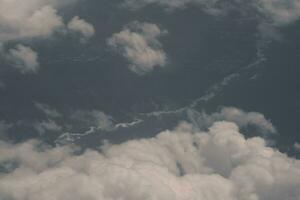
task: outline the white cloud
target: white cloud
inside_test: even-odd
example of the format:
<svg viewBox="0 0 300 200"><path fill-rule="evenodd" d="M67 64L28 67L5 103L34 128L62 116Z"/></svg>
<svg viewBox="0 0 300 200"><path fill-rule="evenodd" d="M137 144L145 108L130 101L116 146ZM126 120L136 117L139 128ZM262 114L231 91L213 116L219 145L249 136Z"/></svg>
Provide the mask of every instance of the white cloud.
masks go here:
<svg viewBox="0 0 300 200"><path fill-rule="evenodd" d="M73 32L78 33L81 35L83 41L84 41L92 37L95 33L95 29L93 25L87 22L83 19L81 19L77 16L75 16L68 24L67 26L69 30Z"/></svg>
<svg viewBox="0 0 300 200"><path fill-rule="evenodd" d="M12 162L17 163L16 168L7 169L8 173L0 175L0 199L23 200L27 199L34 200L42 199L47 200L75 200L84 199L95 200L99 199L108 200L115 200L119 199L128 200L153 199L168 200L261 200L265 199L280 200L284 199L295 200L300 199L300 161L281 153L275 149L267 147L264 140L258 137L245 139L235 124L228 122L215 122L207 132L195 132L191 125L184 123L173 131L165 131L152 138L147 139L133 140L117 145L111 145L107 144L102 147L102 153L93 150L89 150L82 154L77 156L72 153L73 149L69 147L50 148L42 145L36 141L31 141L21 144L14 144L0 143L0 163L7 163Z"/></svg>
<svg viewBox="0 0 300 200"><path fill-rule="evenodd" d="M30 73L37 73L37 72L39 68L38 56L37 52L36 52L29 47L19 44L14 48L10 49L6 55L5 55L8 60L12 63L14 68L18 69L21 73L25 74Z"/></svg>
<svg viewBox="0 0 300 200"><path fill-rule="evenodd" d="M130 62L129 69L134 72L140 75L143 75L152 71L156 67L164 67L166 64L166 54L161 47L162 46L158 40L159 37L163 36L166 32L165 30L161 30L156 24L146 23L134 22L124 27L122 31L113 35L108 41L108 45L113 49L117 51L122 55Z"/></svg>
<svg viewBox="0 0 300 200"><path fill-rule="evenodd" d="M25 5L23 0L0 0L0 42L6 42L6 41L23 39L32 38L46 38L52 35L56 31L60 30L64 30L67 28L71 31L79 33L86 39L94 35L95 31L93 25L80 18L76 16L70 21L68 25L65 25L64 20L62 16L58 14L58 11L65 7L75 3L80 0L65 0L61 1L57 0L27 0Z"/></svg>
<svg viewBox="0 0 300 200"><path fill-rule="evenodd" d="M63 26L63 22L62 17L57 14L57 9L58 9L65 4L59 3L59 1L39 0L27 0L25 5L23 0L0 0L0 41L4 41L17 39L37 37L47 37L53 33L57 29ZM65 1L69 3L72 1Z"/></svg>
<svg viewBox="0 0 300 200"><path fill-rule="evenodd" d="M83 41L94 35L94 29L92 25L81 19L74 17L70 23L66 27L63 17L58 13L61 9L74 3L80 0L26 0L25 4L23 0L0 0L0 53L2 56L6 56L3 46L6 42L20 40L38 38L47 38L53 35L54 32L58 31L62 31L62 33L68 29L73 32L79 32L82 36L81 40ZM22 45L18 45L15 49L10 49L10 56L15 65L13 65L24 73L36 73L39 66L37 59L37 53L31 49Z"/></svg>

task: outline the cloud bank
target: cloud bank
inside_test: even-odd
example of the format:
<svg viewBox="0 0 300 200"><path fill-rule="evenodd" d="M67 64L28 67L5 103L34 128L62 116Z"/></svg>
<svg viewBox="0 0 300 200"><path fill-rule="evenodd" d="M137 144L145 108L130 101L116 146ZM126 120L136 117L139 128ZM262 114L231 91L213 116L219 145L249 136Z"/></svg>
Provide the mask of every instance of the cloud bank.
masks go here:
<svg viewBox="0 0 300 200"><path fill-rule="evenodd" d="M107 43L112 49L118 52L130 62L129 69L134 72L140 75L143 75L152 71L156 67L165 67L167 58L166 54L162 48L162 46L158 39L162 36L166 34L166 30L161 30L156 24L136 22L134 22L124 27L124 28L121 32L115 33L112 37L108 39Z"/></svg>
<svg viewBox="0 0 300 200"><path fill-rule="evenodd" d="M81 154L74 147L68 146L52 148L34 140L19 144L0 143L0 162L5 173L0 174L0 198L14 200L36 200L40 199L49 200L75 200L83 199L96 200L100 199L109 200L125 199L134 200L146 199L151 200L161 199L168 200L191 200L195 199L210 200L298 200L300 196L300 161L266 146L265 141L258 137L246 139L239 131L238 126L230 122L220 121L214 123L207 132L195 132L192 125L183 123L174 130L162 132L155 137L147 139L133 140L117 145L104 144L101 151L89 150Z"/></svg>

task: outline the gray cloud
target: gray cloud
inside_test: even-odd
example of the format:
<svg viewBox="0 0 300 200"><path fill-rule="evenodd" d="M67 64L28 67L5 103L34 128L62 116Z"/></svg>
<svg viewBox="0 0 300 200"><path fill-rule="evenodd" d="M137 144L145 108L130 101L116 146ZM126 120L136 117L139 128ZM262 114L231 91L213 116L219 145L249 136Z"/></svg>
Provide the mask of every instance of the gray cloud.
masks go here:
<svg viewBox="0 0 300 200"><path fill-rule="evenodd" d="M261 31L268 36L278 38L278 34L274 27L278 27L287 25L292 23L300 19L300 2L297 0L288 0L284 1L278 0L252 0L248 1L234 0L230 2L223 0L124 0L123 3L124 6L131 9L137 9L151 4L155 4L167 9L175 10L176 9L182 9L186 7L191 5L195 6L199 6L203 10L210 14L214 15L225 14L232 9L236 9L242 13L248 15L258 18L259 22L258 30Z"/></svg>
<svg viewBox="0 0 300 200"><path fill-rule="evenodd" d="M47 117L54 118L62 117L62 114L60 113L55 109L50 107L49 105L37 102L34 103L34 104L37 109L44 113Z"/></svg>
<svg viewBox="0 0 300 200"><path fill-rule="evenodd" d="M149 23L134 22L124 27L122 31L113 35L107 42L109 46L113 49L117 51L123 56L130 62L129 69L134 72L140 75L143 75L152 71L156 67L165 67L167 58L166 54L162 48L158 38L164 35L166 32L165 30L161 30L157 25Z"/></svg>
<svg viewBox="0 0 300 200"><path fill-rule="evenodd" d="M297 141L294 145L294 149L298 151L300 151L300 143L297 143Z"/></svg>
<svg viewBox="0 0 300 200"><path fill-rule="evenodd" d="M124 0L123 2L123 6L124 6L131 9L138 9L151 4L155 4L165 8L168 9L174 10L175 9L180 9L184 8L189 5L198 5L202 6L205 10L210 12L211 13L219 12L215 7L215 6L220 0Z"/></svg>
<svg viewBox="0 0 300 200"><path fill-rule="evenodd" d="M22 73L24 74L33 73L37 73L39 68L38 55L34 50L29 47L20 44L15 47L16 48L9 49L8 53L5 56L12 64L13 67L17 69Z"/></svg>
<svg viewBox="0 0 300 200"><path fill-rule="evenodd" d="M0 122L0 139L6 138L8 134L8 130L13 127L13 124L11 123L9 123L3 120L1 121Z"/></svg>
<svg viewBox="0 0 300 200"><path fill-rule="evenodd" d="M106 114L101 111L95 110L87 111L89 110L78 110L71 114L71 119L78 123L81 123L89 127L94 127L97 129L105 130L109 130L113 128L114 125L112 117Z"/></svg>
<svg viewBox="0 0 300 200"><path fill-rule="evenodd" d="M91 200L102 199L108 200L119 199L138 200L142 199L189 200L193 199L212 200L280 200L284 199L295 200L300 199L300 161L281 153L275 149L267 147L264 140L258 137L245 139L235 124L223 121L214 123L207 132L194 132L192 125L184 123L174 130L162 132L153 138L129 141L119 145L113 145L107 144L102 147L102 153L90 149L81 155L74 155L75 149L68 146L52 148L35 141L31 141L21 144L0 143L0 163L6 163L13 162L18 164L13 168L9 168L7 173L0 175L0 199L23 200L28 199L33 200L42 199L71 200L87 199Z"/></svg>
<svg viewBox="0 0 300 200"><path fill-rule="evenodd" d="M50 120L45 120L47 121L35 122L33 125L34 129L38 131L39 134L44 134L50 131L51 132L58 132L62 130L62 127L55 122L56 121Z"/></svg>
<svg viewBox="0 0 300 200"><path fill-rule="evenodd" d="M6 84L2 81L0 79L0 90L5 90L6 88Z"/></svg>

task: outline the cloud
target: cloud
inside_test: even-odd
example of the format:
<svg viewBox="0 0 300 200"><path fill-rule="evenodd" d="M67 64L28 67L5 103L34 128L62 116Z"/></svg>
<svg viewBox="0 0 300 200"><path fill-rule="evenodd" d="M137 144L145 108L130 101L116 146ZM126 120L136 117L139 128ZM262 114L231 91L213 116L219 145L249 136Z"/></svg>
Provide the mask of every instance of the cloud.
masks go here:
<svg viewBox="0 0 300 200"><path fill-rule="evenodd" d="M83 41L85 41L90 38L95 34L95 29L93 25L87 22L83 19L81 19L77 16L76 16L68 23L67 27L70 31L81 34L82 40Z"/></svg>
<svg viewBox="0 0 300 200"><path fill-rule="evenodd" d="M57 9L61 8L61 7L66 5L66 3L61 3L55 0L54 1L44 0L27 0L25 5L22 0L13 0L9 1L5 0L0 0L0 41L5 41L25 38L42 37L47 37L53 33L54 31L63 26L63 21L62 17L57 14ZM64 1L70 3L74 1Z"/></svg>
<svg viewBox="0 0 300 200"><path fill-rule="evenodd" d="M164 67L166 64L167 57L158 38L166 34L166 30L161 30L156 24L136 22L134 22L124 27L124 28L121 32L115 33L112 37L108 39L107 44L113 49L117 51L128 60L130 64L129 67L130 70L140 75L143 75L152 71L156 67Z"/></svg>
<svg viewBox="0 0 300 200"><path fill-rule="evenodd" d="M300 2L297 0L279 1L281 0L260 0L258 4L255 4L258 10L262 13L266 15L266 17L270 19L272 23L278 26L286 25L294 22L300 19Z"/></svg>
<svg viewBox="0 0 300 200"><path fill-rule="evenodd" d="M0 143L0 163L6 163L6 173L0 174L0 199L21 200L29 199L34 200L40 199L49 200L53 199L60 200L98 199L109 200L119 199L138 200L142 199L185 200L199 199L206 200L254 200L265 199L280 200L284 199L295 200L300 199L300 161L290 157L276 150L266 146L264 140L258 137L245 139L234 123L221 121L213 124L207 132L194 132L192 125L184 123L172 131L165 131L152 138L128 141L122 144L116 145L105 144L100 152L93 150L88 150L79 155L73 147L66 146L52 148L34 140L19 144Z"/></svg>
<svg viewBox="0 0 300 200"><path fill-rule="evenodd" d="M5 90L6 88L6 84L2 81L0 79L0 90Z"/></svg>
<svg viewBox="0 0 300 200"><path fill-rule="evenodd" d="M61 31L63 33L69 29L70 32L77 32L82 36L81 40L84 41L90 37L95 33L93 26L82 19L75 17L71 20L69 24L65 25L63 17L58 13L65 7L71 5L80 0L65 0L61 1L57 0L26 0L26 5L23 0L0 0L0 56L5 57L5 49L2 45L10 41L18 41L26 39L45 38L49 38L55 32ZM37 53L30 48L19 44L15 49L9 50L9 58L14 63L14 67L18 69L23 73L37 73L39 66L37 59Z"/></svg>
<svg viewBox="0 0 300 200"><path fill-rule="evenodd" d="M25 5L22 0L0 0L0 42L4 42L12 40L17 40L31 38L47 38L52 35L55 31L62 30L67 28L71 31L79 33L86 39L94 35L95 31L93 26L85 21L76 16L70 21L68 25L65 25L63 17L58 13L63 7L69 6L80 0L66 0L62 1L54 0L27 0Z"/></svg>
<svg viewBox="0 0 300 200"><path fill-rule="evenodd" d="M109 130L113 128L114 124L113 122L113 118L110 116L101 111L95 110L87 111L89 110L78 110L71 114L71 117L70 117L75 123L80 124L84 124L86 128L86 126L90 127L94 127L97 129L105 130Z"/></svg>
<svg viewBox="0 0 300 200"><path fill-rule="evenodd" d="M123 6L134 10L137 9L139 9L148 5L155 4L170 10L186 8L185 7L188 5L195 4L195 5L199 5L206 9L212 11L216 9L214 8L213 8L219 1L223 1L221 0L124 0L123 2Z"/></svg>
<svg viewBox="0 0 300 200"><path fill-rule="evenodd" d="M271 122L272 121L267 120L263 114L256 112L246 112L240 109L232 107L224 107L218 112L217 112L210 114L203 112L200 113L194 110L190 109L187 112L188 116L193 122L195 124L199 125L200 128L206 128L210 126L216 121L220 121L224 120L226 121L233 122L239 126L240 127L255 126L263 133L277 133L276 129Z"/></svg>
<svg viewBox="0 0 300 200"><path fill-rule="evenodd" d="M51 120L47 120L45 121L37 122L33 124L34 129L38 131L39 134L44 134L50 132L48 131L53 132L58 132L62 130L62 127L55 122L56 121Z"/></svg>
<svg viewBox="0 0 300 200"><path fill-rule="evenodd" d="M4 56L13 64L12 66L17 69L22 73L24 74L31 73L37 73L39 68L38 56L37 52L36 52L29 47L19 44L14 48L10 49L6 55Z"/></svg>
<svg viewBox="0 0 300 200"><path fill-rule="evenodd" d="M37 102L34 103L34 104L36 108L48 116L48 117L53 118L57 118L62 117L62 114L60 113L55 109L50 107L49 105Z"/></svg>
<svg viewBox="0 0 300 200"><path fill-rule="evenodd" d="M294 149L298 151L300 151L300 144L296 142L294 145Z"/></svg>
<svg viewBox="0 0 300 200"><path fill-rule="evenodd" d="M154 4L160 6L169 10L182 9L188 6L193 5L199 6L202 10L209 14L215 15L225 14L233 10L239 11L244 15L249 15L256 18L259 22L258 29L259 31L263 31L262 33L272 37L278 38L278 34L274 27L279 27L288 25L297 21L300 19L300 1L296 0L288 0L284 1L278 0L254 0L246 1L234 0L230 3L225 0L124 0L123 3L124 6L131 9L138 9L148 5Z"/></svg>
<svg viewBox="0 0 300 200"><path fill-rule="evenodd" d="M13 127L13 124L11 123L9 123L3 120L1 120L0 123L0 140L6 138L8 133L8 130Z"/></svg>

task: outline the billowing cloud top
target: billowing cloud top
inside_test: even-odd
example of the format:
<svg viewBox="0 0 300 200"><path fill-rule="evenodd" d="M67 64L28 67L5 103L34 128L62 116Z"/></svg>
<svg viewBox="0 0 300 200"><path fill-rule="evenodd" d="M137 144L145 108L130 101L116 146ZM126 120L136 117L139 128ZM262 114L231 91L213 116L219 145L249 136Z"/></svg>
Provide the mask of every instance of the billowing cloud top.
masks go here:
<svg viewBox="0 0 300 200"><path fill-rule="evenodd" d="M6 1L8 0L1 0L0 3L0 41L4 41L13 39L17 39L27 37L44 37L48 36L53 33L54 30L62 26L63 24L62 18L58 15L56 9L65 4L58 3L60 1L36 0L28 0L24 5L24 1L18 0Z"/></svg>
<svg viewBox="0 0 300 200"><path fill-rule="evenodd" d="M76 149L69 146L53 148L43 145L36 141L29 141L25 143L16 145L0 142L1 164L5 163L7 173L1 174L0 185L0 199L23 200L29 199L34 200L40 199L49 200L69 200L84 199L97 200L101 199L110 200L124 199L133 200L147 199L152 200L160 199L169 200L194 200L198 199L207 200L260 200L265 199L280 200L284 199L295 200L300 199L300 161L289 157L265 145L265 141L260 137L245 139L239 131L238 127L234 123L226 122L216 122L210 128L208 132L194 132L191 125L184 123L173 131L165 131L150 139L132 140L119 145L106 144L101 147L102 153L90 150L80 155L75 156Z"/></svg>
<svg viewBox="0 0 300 200"><path fill-rule="evenodd" d="M108 45L115 50L118 51L130 62L129 69L138 74L142 75L152 71L156 66L162 67L166 65L166 54L162 48L158 38L165 34L166 32L165 30L161 30L156 24L136 22L133 22L128 25L124 27L122 31L113 35L108 41Z"/></svg>

